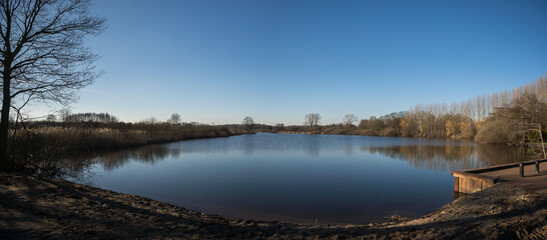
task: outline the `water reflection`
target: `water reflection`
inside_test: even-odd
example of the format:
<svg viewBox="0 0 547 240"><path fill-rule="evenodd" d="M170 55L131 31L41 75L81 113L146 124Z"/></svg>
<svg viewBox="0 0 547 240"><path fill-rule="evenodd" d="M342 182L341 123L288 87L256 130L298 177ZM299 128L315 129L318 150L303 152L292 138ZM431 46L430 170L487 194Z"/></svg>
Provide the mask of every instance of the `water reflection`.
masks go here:
<svg viewBox="0 0 547 240"><path fill-rule="evenodd" d="M307 135L308 139L306 142L306 148L308 155L313 156L318 156L319 154L319 142L318 135Z"/></svg>
<svg viewBox="0 0 547 240"><path fill-rule="evenodd" d="M292 135L301 139L293 142L273 139L269 142L259 135L249 135L230 141L216 139L191 141L160 145L155 145L126 150L104 153L96 158L106 171L110 171L124 166L130 161L134 161L153 165L167 158L178 158L186 154L210 154L227 153L231 151L240 151L247 155L251 155L258 152L267 151L303 151L306 155L315 157L320 155L321 151L333 151L340 150L347 156L353 156L357 150L371 154L380 154L391 158L405 161L415 168L440 171L458 170L475 168L527 160L526 148L513 146L500 145L477 144L470 142L462 142L416 139L378 138L371 140L366 136L364 141L355 141L356 136L337 136L330 138L332 136L310 135Z"/></svg>
<svg viewBox="0 0 547 240"><path fill-rule="evenodd" d="M530 160L535 157L527 155L527 148L522 146L511 146L499 144L494 145L490 144L476 144L478 158L482 159L488 163L488 165L494 165L508 163L517 162L526 160Z"/></svg>
<svg viewBox="0 0 547 240"><path fill-rule="evenodd" d="M243 138L243 148L245 153L248 154L253 154L255 148L254 143L255 142L253 138L254 138L255 135L250 135L249 137L245 138Z"/></svg>
<svg viewBox="0 0 547 240"><path fill-rule="evenodd" d="M112 152L100 154L97 158L99 162L103 167L107 171L111 171L118 168L125 166L130 161L145 163L152 165L156 164L157 162L162 161L169 157L177 158L182 153L182 149L172 148L168 148L161 145L154 145L152 146L148 146L132 149Z"/></svg>
<svg viewBox="0 0 547 240"><path fill-rule="evenodd" d="M148 197L196 210L234 218L292 221L312 224L317 217L323 223L366 223L372 221L380 221L383 217L394 214L416 217L435 210L453 200L453 177L446 171L480 167L522 160L525 156L525 149L500 145L480 145L472 142L403 138L328 135L275 134L257 134L222 138L195 140L149 146L122 151L106 153L94 158L98 163L94 168L97 173L93 180L94 185L116 191Z"/></svg>
<svg viewBox="0 0 547 240"><path fill-rule="evenodd" d="M372 153L378 153L389 157L406 161L416 168L443 171L469 169L508 163L522 161L527 159L525 148L512 146L500 145L470 144L454 144L448 143L445 145L412 145L390 146L364 146L360 149Z"/></svg>
<svg viewBox="0 0 547 240"><path fill-rule="evenodd" d="M354 138L344 138L345 147L344 150L345 155L350 156L354 155L354 141L353 143Z"/></svg>

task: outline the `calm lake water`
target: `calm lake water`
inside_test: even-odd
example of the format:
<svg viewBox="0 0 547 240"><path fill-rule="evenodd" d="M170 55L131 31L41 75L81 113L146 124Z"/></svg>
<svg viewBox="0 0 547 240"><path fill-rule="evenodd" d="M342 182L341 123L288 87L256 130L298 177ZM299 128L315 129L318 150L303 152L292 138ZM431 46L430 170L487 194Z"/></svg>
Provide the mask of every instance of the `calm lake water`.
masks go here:
<svg viewBox="0 0 547 240"><path fill-rule="evenodd" d="M192 140L114 152L99 156L85 183L119 192L139 195L174 204L190 209L232 218L284 221L313 224L317 218L318 223L361 224L383 220L383 217L395 214L411 217L421 216L453 201L453 178L448 171L487 166L522 160L525 155L523 149L501 145L481 145L470 142L404 138L328 135L281 134L260 133L223 138Z"/></svg>

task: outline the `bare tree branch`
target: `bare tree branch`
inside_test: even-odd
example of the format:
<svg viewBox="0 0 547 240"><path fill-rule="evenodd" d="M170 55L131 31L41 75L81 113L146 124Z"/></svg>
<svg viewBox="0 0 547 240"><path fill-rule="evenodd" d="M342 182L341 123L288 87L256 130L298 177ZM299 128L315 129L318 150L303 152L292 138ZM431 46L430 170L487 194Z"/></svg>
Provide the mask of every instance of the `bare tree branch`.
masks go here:
<svg viewBox="0 0 547 240"><path fill-rule="evenodd" d="M73 101L77 98L76 91L81 88L93 83L94 79L99 76L101 72L96 72L93 65L98 56L83 46L83 40L86 35L95 35L100 33L104 28L105 19L90 15L89 10L90 0L0 0L0 44L1 90L2 104L0 127L0 168L7 160L7 137L9 109L13 107L18 112L30 101L52 101L62 103ZM13 106L16 99L24 101L18 109Z"/></svg>

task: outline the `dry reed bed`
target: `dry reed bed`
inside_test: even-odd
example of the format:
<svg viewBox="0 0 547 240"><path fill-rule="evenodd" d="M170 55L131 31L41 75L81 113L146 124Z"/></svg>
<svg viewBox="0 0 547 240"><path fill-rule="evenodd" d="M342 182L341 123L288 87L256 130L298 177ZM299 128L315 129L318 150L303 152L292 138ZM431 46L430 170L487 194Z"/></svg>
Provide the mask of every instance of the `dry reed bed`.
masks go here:
<svg viewBox="0 0 547 240"><path fill-rule="evenodd" d="M54 123L31 124L28 128L10 132L10 140L9 153L14 162L21 168L42 169L49 169L53 171L58 167L62 159L88 155L101 151L141 146L149 144L165 143L190 139L224 137L241 134L242 132L229 128L220 126L202 126L196 125L162 124L92 123Z"/></svg>

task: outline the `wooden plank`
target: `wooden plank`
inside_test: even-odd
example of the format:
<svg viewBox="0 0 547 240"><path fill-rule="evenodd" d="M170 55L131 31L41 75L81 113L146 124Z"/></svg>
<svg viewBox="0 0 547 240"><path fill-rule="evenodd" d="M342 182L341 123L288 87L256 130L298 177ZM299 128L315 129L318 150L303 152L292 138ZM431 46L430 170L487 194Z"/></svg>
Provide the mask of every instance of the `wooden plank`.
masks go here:
<svg viewBox="0 0 547 240"><path fill-rule="evenodd" d="M519 166L520 162L516 163L512 163L487 167L482 168L470 169L458 171L452 171L450 172L455 172L474 173L481 173L502 170ZM535 161L537 161L541 163L543 162L547 162L547 159L538 159L540 160L531 160L522 162L524 166L535 164Z"/></svg>
<svg viewBox="0 0 547 240"><path fill-rule="evenodd" d="M518 167L520 163L513 163L509 164L494 166L483 168L466 170L462 171L449 171L454 177L454 191L457 192L470 194L490 187L495 185L498 179L493 177L488 176L478 175L478 173L491 172L511 168ZM536 161L541 162L547 162L547 159L543 159L539 160L534 160L523 162L523 166L535 164Z"/></svg>
<svg viewBox="0 0 547 240"><path fill-rule="evenodd" d="M498 178L494 178L487 176L483 176L470 173L462 172L451 172L451 174L455 177L470 179L472 179L487 182L495 183L497 179Z"/></svg>

